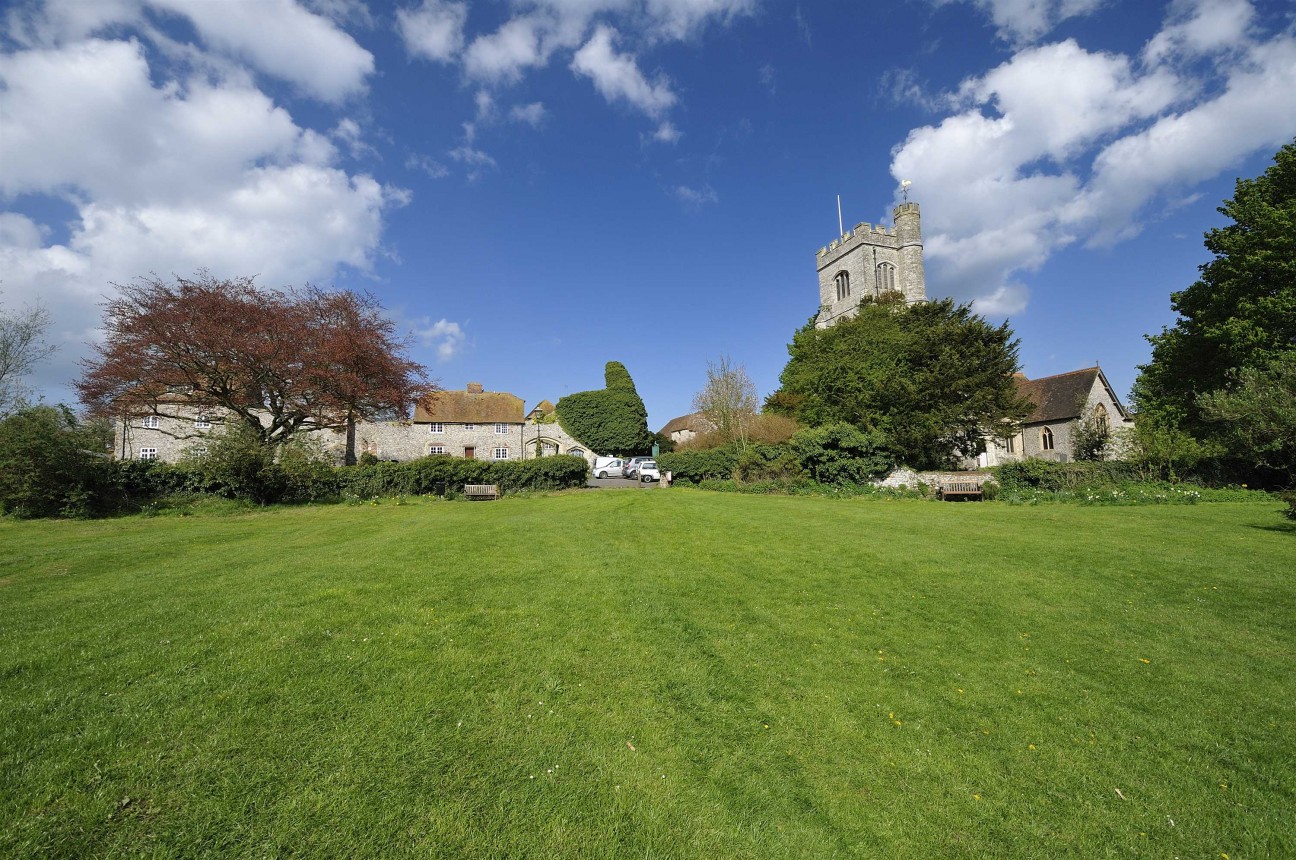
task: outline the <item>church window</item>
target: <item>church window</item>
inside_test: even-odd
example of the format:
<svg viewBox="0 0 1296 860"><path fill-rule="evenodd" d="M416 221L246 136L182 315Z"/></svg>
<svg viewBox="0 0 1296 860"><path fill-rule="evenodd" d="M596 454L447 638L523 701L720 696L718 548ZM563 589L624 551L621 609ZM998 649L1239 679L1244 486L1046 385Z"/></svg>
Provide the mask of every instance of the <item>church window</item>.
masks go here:
<svg viewBox="0 0 1296 860"><path fill-rule="evenodd" d="M895 265L885 262L878 265L877 270L877 281L879 294L896 290Z"/></svg>
<svg viewBox="0 0 1296 860"><path fill-rule="evenodd" d="M1049 427L1043 427L1040 432L1041 446L1041 450L1054 450L1054 435Z"/></svg>
<svg viewBox="0 0 1296 860"><path fill-rule="evenodd" d="M850 284L849 273L845 271L841 271L835 276L835 280L837 295L837 300L842 300L850 296Z"/></svg>
<svg viewBox="0 0 1296 860"><path fill-rule="evenodd" d="M1006 449L1007 453L1015 453L1015 437L1009 436L1006 440Z"/></svg>
<svg viewBox="0 0 1296 860"><path fill-rule="evenodd" d="M1093 411L1093 415L1095 423L1101 432L1105 434L1109 432L1109 421L1107 409L1103 404L1099 403L1095 407Z"/></svg>

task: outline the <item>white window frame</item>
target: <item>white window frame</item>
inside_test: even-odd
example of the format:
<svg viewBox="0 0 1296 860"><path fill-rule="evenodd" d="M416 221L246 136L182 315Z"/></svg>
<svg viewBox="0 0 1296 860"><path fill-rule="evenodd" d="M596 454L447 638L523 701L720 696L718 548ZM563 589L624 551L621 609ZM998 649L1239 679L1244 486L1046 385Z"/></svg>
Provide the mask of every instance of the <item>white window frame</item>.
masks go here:
<svg viewBox="0 0 1296 860"><path fill-rule="evenodd" d="M197 416L194 421L194 428L201 430L211 429L212 425L209 416Z"/></svg>
<svg viewBox="0 0 1296 860"><path fill-rule="evenodd" d="M441 434L445 432L445 426L443 422L430 422L428 426L429 428L429 432L433 434Z"/></svg>
<svg viewBox="0 0 1296 860"><path fill-rule="evenodd" d="M446 449L445 445L433 444L428 446L428 455L442 455L446 454Z"/></svg>
<svg viewBox="0 0 1296 860"><path fill-rule="evenodd" d="M160 429L160 418L156 415L150 415L144 417L141 422L141 426L145 429Z"/></svg>
<svg viewBox="0 0 1296 860"><path fill-rule="evenodd" d="M467 423L463 425L463 429L469 431L476 431L476 425L472 423Z"/></svg>
<svg viewBox="0 0 1296 860"><path fill-rule="evenodd" d="M498 435L506 435L509 431L508 423L496 422L494 426L495 430L493 431Z"/></svg>
<svg viewBox="0 0 1296 860"><path fill-rule="evenodd" d="M158 449L155 447L143 447L139 449L139 460L158 460Z"/></svg>
<svg viewBox="0 0 1296 860"><path fill-rule="evenodd" d="M497 447L493 449L492 455L493 453L492 459L498 461L509 459L509 449L506 447Z"/></svg>

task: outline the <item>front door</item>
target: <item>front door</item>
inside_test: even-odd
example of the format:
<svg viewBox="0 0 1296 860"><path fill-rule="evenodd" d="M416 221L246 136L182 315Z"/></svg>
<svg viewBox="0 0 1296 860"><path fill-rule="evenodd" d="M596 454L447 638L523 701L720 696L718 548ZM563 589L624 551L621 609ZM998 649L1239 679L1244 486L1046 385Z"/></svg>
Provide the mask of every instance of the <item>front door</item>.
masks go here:
<svg viewBox="0 0 1296 860"><path fill-rule="evenodd" d="M475 459L475 447L464 447L464 458L470 460Z"/></svg>

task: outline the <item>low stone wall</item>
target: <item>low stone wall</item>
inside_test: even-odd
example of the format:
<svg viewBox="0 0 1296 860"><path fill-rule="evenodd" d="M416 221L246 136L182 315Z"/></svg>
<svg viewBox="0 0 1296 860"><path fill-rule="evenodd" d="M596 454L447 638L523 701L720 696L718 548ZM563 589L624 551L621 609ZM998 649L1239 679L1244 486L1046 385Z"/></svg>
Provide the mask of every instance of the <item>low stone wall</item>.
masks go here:
<svg viewBox="0 0 1296 860"><path fill-rule="evenodd" d="M902 467L894 471L881 481L873 482L877 486L897 489L903 487L914 490L920 482L928 487L934 487L943 482L952 482L973 480L994 481L992 472L982 470L972 471L955 471L921 472Z"/></svg>

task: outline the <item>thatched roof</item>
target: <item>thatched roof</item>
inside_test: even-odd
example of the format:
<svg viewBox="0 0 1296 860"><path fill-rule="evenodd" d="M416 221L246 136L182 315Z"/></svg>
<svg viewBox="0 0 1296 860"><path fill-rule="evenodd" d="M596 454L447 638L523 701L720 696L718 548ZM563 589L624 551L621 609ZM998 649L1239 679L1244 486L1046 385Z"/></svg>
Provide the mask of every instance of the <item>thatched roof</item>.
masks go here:
<svg viewBox="0 0 1296 860"><path fill-rule="evenodd" d="M714 428L711 422L700 413L692 413L670 420L659 432L663 435L669 435L675 432L686 430L699 434L709 432Z"/></svg>
<svg viewBox="0 0 1296 860"><path fill-rule="evenodd" d="M523 423L523 400L510 393L481 391L479 386L474 385L478 390L439 391L427 397L416 406L413 420L417 423L437 422L446 423Z"/></svg>

